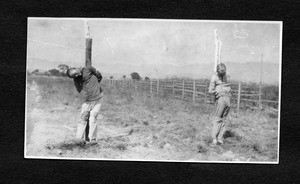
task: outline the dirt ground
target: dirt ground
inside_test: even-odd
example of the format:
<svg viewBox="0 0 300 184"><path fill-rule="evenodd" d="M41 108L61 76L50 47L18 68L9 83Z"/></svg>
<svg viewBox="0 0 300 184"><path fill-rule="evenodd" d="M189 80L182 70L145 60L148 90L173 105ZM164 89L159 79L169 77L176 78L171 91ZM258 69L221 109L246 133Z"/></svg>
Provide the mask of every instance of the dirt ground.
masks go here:
<svg viewBox="0 0 300 184"><path fill-rule="evenodd" d="M148 93L117 88L104 85L105 95L102 101L101 113L98 118L98 139L97 144L85 144L75 139L77 124L79 119L81 103L74 92L68 94L62 86L68 85L74 91L75 89L71 82L64 79L46 78L29 78L27 88L26 147L25 157L68 158L120 159L125 160L150 160L191 161L222 161L245 162L276 162L278 157L277 153L278 131L277 117L271 116L266 112L262 113L252 112L231 112L228 118L228 130L225 135L224 145L218 146L212 146L210 137L211 127L211 118L214 107L200 104L196 105L181 101L152 95ZM67 97L59 98L63 93Z"/></svg>

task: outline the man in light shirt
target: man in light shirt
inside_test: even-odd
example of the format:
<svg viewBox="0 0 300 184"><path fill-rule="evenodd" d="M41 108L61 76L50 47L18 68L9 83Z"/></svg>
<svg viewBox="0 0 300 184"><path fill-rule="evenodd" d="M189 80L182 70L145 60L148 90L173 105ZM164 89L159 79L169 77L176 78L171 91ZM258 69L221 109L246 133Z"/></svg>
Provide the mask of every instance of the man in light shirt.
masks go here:
<svg viewBox="0 0 300 184"><path fill-rule="evenodd" d="M230 107L231 89L228 81L229 77L226 73L226 68L225 64L221 63L217 65L217 74L213 75L211 79L209 89L209 93L214 94L215 98L217 102L217 108L214 114L213 123L212 136L213 140L213 144L223 144L223 135L225 131L225 119L229 113Z"/></svg>

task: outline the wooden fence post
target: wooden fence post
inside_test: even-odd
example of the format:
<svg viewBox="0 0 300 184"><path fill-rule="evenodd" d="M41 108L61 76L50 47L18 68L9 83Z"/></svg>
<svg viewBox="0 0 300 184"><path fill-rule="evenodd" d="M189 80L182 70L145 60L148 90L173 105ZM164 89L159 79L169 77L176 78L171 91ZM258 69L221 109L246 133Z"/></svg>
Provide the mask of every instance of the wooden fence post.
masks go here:
<svg viewBox="0 0 300 184"><path fill-rule="evenodd" d="M238 93L237 106L237 110L239 110L240 106L241 90L241 82L239 82L238 87Z"/></svg>
<svg viewBox="0 0 300 184"><path fill-rule="evenodd" d="M195 103L195 99L196 89L195 81L193 81L193 103Z"/></svg>
<svg viewBox="0 0 300 184"><path fill-rule="evenodd" d="M183 79L183 83L182 86L183 84L182 91L182 99L184 99L184 81Z"/></svg>
<svg viewBox="0 0 300 184"><path fill-rule="evenodd" d="M152 80L150 78L150 92L152 95Z"/></svg>
<svg viewBox="0 0 300 184"><path fill-rule="evenodd" d="M261 68L260 72L260 76L259 91L259 101L258 106L259 104L259 110L263 109L262 108L261 94L262 82L262 72L263 64L262 66L263 62L263 56L264 56L262 53L261 58L261 67L259 68Z"/></svg>
<svg viewBox="0 0 300 184"><path fill-rule="evenodd" d="M142 90L142 81L140 79L139 84L140 90Z"/></svg>
<svg viewBox="0 0 300 184"><path fill-rule="evenodd" d="M259 101L258 102L259 110L263 109L262 108L262 101L261 97L262 93L261 95L261 90L262 86L261 88L261 82L259 85Z"/></svg>
<svg viewBox="0 0 300 184"><path fill-rule="evenodd" d="M157 95L159 92L159 80L157 80Z"/></svg>
<svg viewBox="0 0 300 184"><path fill-rule="evenodd" d="M204 92L205 94L204 103L207 103L207 98L208 86L206 81L205 83Z"/></svg>
<svg viewBox="0 0 300 184"><path fill-rule="evenodd" d="M174 80L172 80L172 94L174 97Z"/></svg>

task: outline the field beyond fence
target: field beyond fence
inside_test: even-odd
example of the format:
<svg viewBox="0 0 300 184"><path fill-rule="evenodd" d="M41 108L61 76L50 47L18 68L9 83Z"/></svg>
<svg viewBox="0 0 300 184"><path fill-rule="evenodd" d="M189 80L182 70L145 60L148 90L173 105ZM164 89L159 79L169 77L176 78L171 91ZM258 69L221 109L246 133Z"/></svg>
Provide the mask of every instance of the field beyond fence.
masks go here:
<svg viewBox="0 0 300 184"><path fill-rule="evenodd" d="M112 86L114 85L123 86L131 86L136 90L140 90L149 91L149 93L156 94L171 95L172 97L177 98L195 103L214 103L213 97L214 96L208 93L209 81L207 80L173 80L169 79L159 80L143 80L121 79L107 79L102 82L107 83ZM278 108L279 100L278 96L279 90L278 86L272 85L274 86L263 86L255 83L249 84L240 82L231 83L232 93L232 106L238 110L241 108L247 108L254 109L258 110L267 109L278 112Z"/></svg>

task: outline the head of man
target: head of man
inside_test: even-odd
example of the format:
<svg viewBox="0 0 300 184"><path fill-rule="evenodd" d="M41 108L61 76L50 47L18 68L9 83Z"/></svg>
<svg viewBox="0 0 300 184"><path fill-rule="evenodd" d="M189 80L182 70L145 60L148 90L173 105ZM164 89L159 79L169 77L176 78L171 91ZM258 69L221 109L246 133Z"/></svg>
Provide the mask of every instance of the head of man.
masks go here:
<svg viewBox="0 0 300 184"><path fill-rule="evenodd" d="M68 77L73 78L78 78L76 77L81 76L81 69L79 68L71 68L67 70L67 73Z"/></svg>
<svg viewBox="0 0 300 184"><path fill-rule="evenodd" d="M219 63L217 66L217 72L219 76L224 76L226 73L226 67L224 63Z"/></svg>

